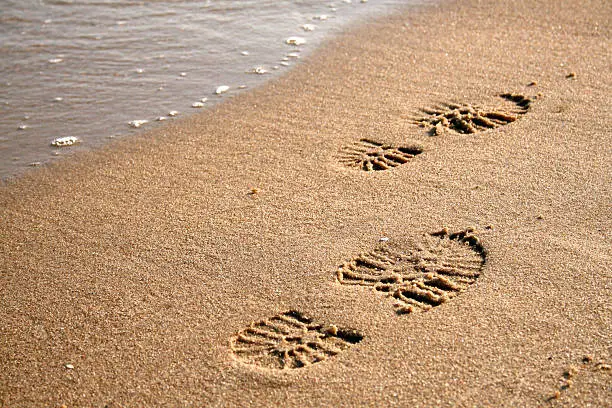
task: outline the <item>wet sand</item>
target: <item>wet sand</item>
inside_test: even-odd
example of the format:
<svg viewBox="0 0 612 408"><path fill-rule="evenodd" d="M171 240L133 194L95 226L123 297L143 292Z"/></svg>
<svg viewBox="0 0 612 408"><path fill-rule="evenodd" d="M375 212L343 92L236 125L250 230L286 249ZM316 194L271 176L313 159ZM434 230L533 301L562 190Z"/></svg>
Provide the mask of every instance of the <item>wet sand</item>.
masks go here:
<svg viewBox="0 0 612 408"><path fill-rule="evenodd" d="M132 136L137 131L127 124L138 120L146 130L158 125L158 119L172 121L171 110L182 116L194 113L194 108L207 108L246 89L260 86L270 79L282 75L329 37L340 32L345 25L389 13L400 5L423 0L376 0L369 2L339 3L334 12L324 0L276 0L201 2L186 0L135 2L84 0L58 1L20 0L4 0L0 17L0 35L3 57L0 61L0 181L21 174L29 168L59 159L75 151L96 149L113 139ZM67 136L78 137L81 143L69 149L56 149L50 144L54 139ZM299 47L286 44L286 38L296 35L303 36L307 43ZM215 90L222 85L231 87L224 96L215 95ZM302 27L309 23L308 32Z"/></svg>
<svg viewBox="0 0 612 408"><path fill-rule="evenodd" d="M358 28L334 40L290 74L192 118L185 118L141 136L37 170L0 188L0 405L8 407L45 406L89 407L180 406L607 406L612 397L610 206L610 5L603 1L525 1L505 2L466 0L429 6Z"/></svg>

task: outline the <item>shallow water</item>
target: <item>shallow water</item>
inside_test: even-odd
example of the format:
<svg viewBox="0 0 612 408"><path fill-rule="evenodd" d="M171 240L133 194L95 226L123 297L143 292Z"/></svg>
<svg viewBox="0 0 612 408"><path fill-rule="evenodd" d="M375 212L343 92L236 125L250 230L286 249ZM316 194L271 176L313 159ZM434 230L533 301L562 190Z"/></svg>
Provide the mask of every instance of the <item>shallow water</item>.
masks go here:
<svg viewBox="0 0 612 408"><path fill-rule="evenodd" d="M218 1L168 0L131 1L127 0L1 0L0 29L0 73L0 179L18 175L30 166L37 166L73 151L100 146L114 137L124 137L139 130L127 125L132 120L148 120L140 129L154 126L161 115L172 121L167 112L177 111L182 115L193 113L245 89L256 86L294 66L300 60L292 53L303 57L325 38L339 31L348 23L392 12L400 5L422 3L424 0L359 0L334 2L314 0L222 0ZM76 136L81 142L72 147L55 147L50 144L55 138ZM303 37L308 42L300 46L287 45L285 40L292 36ZM231 88L223 95L214 95L220 84ZM314 31L303 30L304 23L314 25ZM247 72L261 66L263 74ZM191 106L207 97L199 109ZM326 14L328 19L317 19Z"/></svg>

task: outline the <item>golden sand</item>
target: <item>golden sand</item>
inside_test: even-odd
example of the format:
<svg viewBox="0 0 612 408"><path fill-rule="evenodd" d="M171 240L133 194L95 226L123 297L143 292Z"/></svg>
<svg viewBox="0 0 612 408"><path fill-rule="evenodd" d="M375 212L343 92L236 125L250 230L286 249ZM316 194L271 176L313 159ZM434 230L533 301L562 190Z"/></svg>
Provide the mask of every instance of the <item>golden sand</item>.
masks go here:
<svg viewBox="0 0 612 408"><path fill-rule="evenodd" d="M0 407L277 406L467 407L608 406L611 400L611 240L610 27L611 7L609 1L530 0L465 0L420 7L357 27L336 38L286 76L191 117L181 119L140 136L36 170L0 188ZM432 119L420 128L412 115L437 106L456 111L438 136L431 136ZM393 302L402 302L418 313L398 314ZM353 265L352 286L336 279Z"/></svg>

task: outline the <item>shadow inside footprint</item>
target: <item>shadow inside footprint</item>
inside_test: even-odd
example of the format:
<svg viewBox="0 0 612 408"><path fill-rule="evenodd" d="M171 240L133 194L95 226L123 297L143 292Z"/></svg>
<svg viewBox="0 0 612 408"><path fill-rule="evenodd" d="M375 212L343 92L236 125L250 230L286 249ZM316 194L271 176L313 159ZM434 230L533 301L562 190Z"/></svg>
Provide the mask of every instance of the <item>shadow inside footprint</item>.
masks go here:
<svg viewBox="0 0 612 408"><path fill-rule="evenodd" d="M346 166L360 169L364 171L378 171L387 170L401 165L406 163L416 156L422 153L423 149L419 146L415 145L405 146L396 146L379 142L371 139L363 138L351 145L343 147L339 156L339 161Z"/></svg>
<svg viewBox="0 0 612 408"><path fill-rule="evenodd" d="M363 335L352 329L342 329L332 324L326 326L315 322L310 318L297 311L289 311L255 323L240 332L231 340L231 349L238 359L246 363L269 369L295 369L321 362L342 352L363 339Z"/></svg>
<svg viewBox="0 0 612 408"><path fill-rule="evenodd" d="M455 233L450 233L445 229L439 232L425 235L416 241L409 247L399 247L386 243L369 252L360 255L342 264L337 272L337 279L341 284L365 286L386 294L394 299L397 314L409 313L419 310L428 310L445 302L464 291L477 280L485 261L485 251L478 239L472 234L473 230L469 229Z"/></svg>
<svg viewBox="0 0 612 408"><path fill-rule="evenodd" d="M411 122L422 127L428 128L428 133L433 136L440 135L447 131L452 131L462 134L472 134L510 124L526 113L530 108L533 100L522 95L506 93L499 95L505 102L504 106L493 109L488 109L469 104L446 103L431 107L422 109L423 115L410 118Z"/></svg>

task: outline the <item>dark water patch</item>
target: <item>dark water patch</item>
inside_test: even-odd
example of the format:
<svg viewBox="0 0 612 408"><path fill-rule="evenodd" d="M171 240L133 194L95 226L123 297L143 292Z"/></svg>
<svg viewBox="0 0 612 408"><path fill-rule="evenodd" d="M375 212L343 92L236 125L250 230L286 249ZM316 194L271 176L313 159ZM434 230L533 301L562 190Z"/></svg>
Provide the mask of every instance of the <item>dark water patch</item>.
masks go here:
<svg viewBox="0 0 612 408"><path fill-rule="evenodd" d="M287 54L299 51L296 56L308 55L324 38L337 32L348 23L391 12L400 5L422 3L427 0L371 0L366 3L355 0L351 3L313 0L137 1L111 0L4 0L0 17L0 74L0 178L18 175L33 163L43 163L74 150L98 147L114 137L122 137L138 131L127 124L134 120L147 120L145 127L154 126L157 117L168 117L170 110L185 115L198 111L191 105L207 97L204 108L245 89L257 86L295 65L299 59ZM55 138L75 136L82 142L74 147L58 148L50 145ZM287 45L285 40L292 36L304 37L308 43L298 47ZM229 91L221 96L213 95L219 85L229 85ZM303 30L304 23L314 25L314 31ZM263 74L248 73L260 67Z"/></svg>

